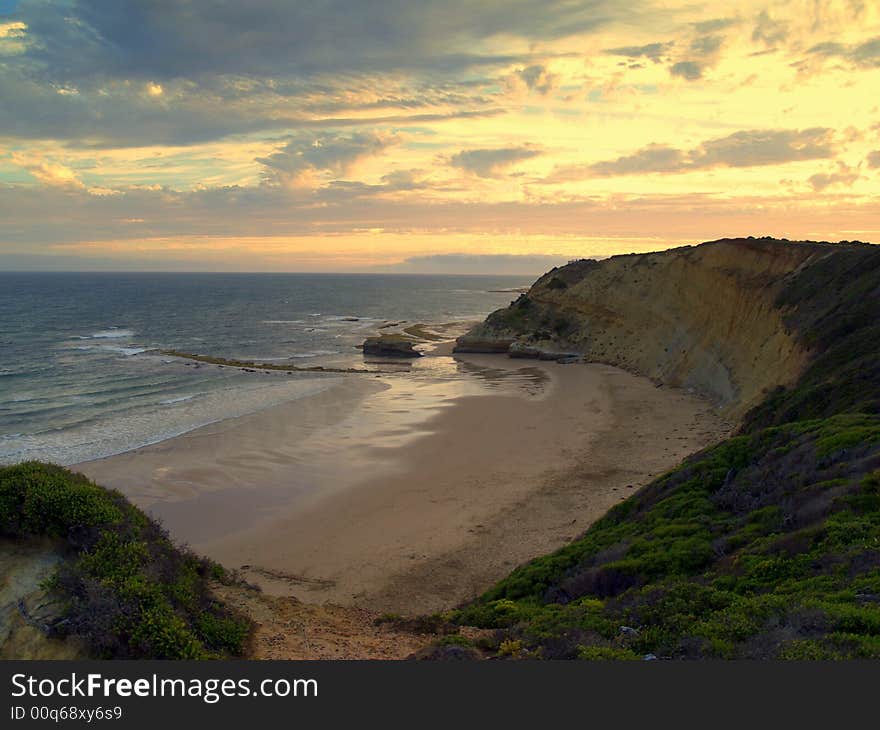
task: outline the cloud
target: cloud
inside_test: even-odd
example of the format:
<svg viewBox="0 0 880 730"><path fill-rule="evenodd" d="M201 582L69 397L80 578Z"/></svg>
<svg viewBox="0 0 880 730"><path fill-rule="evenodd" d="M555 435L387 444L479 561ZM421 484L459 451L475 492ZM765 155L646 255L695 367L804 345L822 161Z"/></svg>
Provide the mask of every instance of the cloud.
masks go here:
<svg viewBox="0 0 880 730"><path fill-rule="evenodd" d="M876 150L869 153L867 160L868 167L872 169L876 169L880 168L880 150Z"/></svg>
<svg viewBox="0 0 880 730"><path fill-rule="evenodd" d="M671 75L681 77L690 80L699 80L702 76L702 68L699 63L692 61L682 61L676 63L670 67L670 71Z"/></svg>
<svg viewBox="0 0 880 730"><path fill-rule="evenodd" d="M508 147L510 148L486 149L476 149L460 151L449 158L449 164L455 167L485 178L497 176L501 171L517 162L535 157L542 153L538 150L522 147Z"/></svg>
<svg viewBox="0 0 880 730"><path fill-rule="evenodd" d="M255 159L267 168L266 179L271 182L288 181L299 178L305 173L326 173L335 178L341 177L348 173L354 164L368 157L377 155L400 141L399 136L385 135L370 132L341 135L327 135L293 139L276 152L266 157Z"/></svg>
<svg viewBox="0 0 880 730"><path fill-rule="evenodd" d="M546 68L542 65L535 64L515 71L529 89L543 95L547 94L553 87L554 83L554 76L548 72Z"/></svg>
<svg viewBox="0 0 880 730"><path fill-rule="evenodd" d="M711 33L737 25L741 22L739 18L717 18L704 21L694 22L693 26L698 33Z"/></svg>
<svg viewBox="0 0 880 730"><path fill-rule="evenodd" d="M86 189L74 170L60 163L46 159L40 155L30 153L12 152L11 159L14 164L24 169L45 186L73 189Z"/></svg>
<svg viewBox="0 0 880 730"><path fill-rule="evenodd" d="M385 115L384 122L417 123L497 113L489 94L481 95L475 84L492 89L493 74L518 65L526 72L523 80L539 93L547 93L552 80L546 69L540 74L533 51L536 45L596 30L627 14L611 0L549 0L538 5L531 0L409 0L312 0L296 4L285 0L157 2L150 0L109 3L104 0L29 0L4 24L0 44L0 135L7 137L66 140L82 146L188 145L267 130L376 124L359 111L397 108L402 113ZM388 91L383 95L370 91L377 86Z"/></svg>
<svg viewBox="0 0 880 730"><path fill-rule="evenodd" d="M737 132L728 136L704 142L699 149L690 153L692 164L698 167L711 167L718 166L743 167L780 164L803 160L832 158L836 150L833 142L834 130L827 128L811 128L803 130L750 130Z"/></svg>
<svg viewBox="0 0 880 730"><path fill-rule="evenodd" d="M292 3L287 0L251 0L246 3L199 0L181 3L134 0L124 3L108 3L103 0L75 0L61 12L53 0L34 0L22 8L23 19L42 42L34 58L69 78L90 78L105 74L130 78L169 79L228 74L276 77L330 72L401 71L406 69L455 70L516 60L507 55L494 53L484 46L487 39L504 36L536 40L552 40L594 29L623 14L611 0L547 0L539 4L529 0L411 0L402 3L385 0L313 0L307 3Z"/></svg>
<svg viewBox="0 0 880 730"><path fill-rule="evenodd" d="M743 130L724 137L707 140L691 150L683 150L666 145L652 144L631 154L585 166L573 166L558 168L545 182L555 183L591 177L619 176L646 173L680 173L717 167L751 167L780 164L804 160L832 158L835 154L834 131L829 128L812 128L803 130Z"/></svg>
<svg viewBox="0 0 880 730"><path fill-rule="evenodd" d="M836 172L826 173L818 173L811 176L808 181L814 191L820 192L829 187L836 186L850 186L861 177L853 168L851 168L843 163L838 163L838 167Z"/></svg>
<svg viewBox="0 0 880 730"><path fill-rule="evenodd" d="M633 154L620 157L614 160L596 163L587 168L593 176L609 176L635 174L646 172L672 172L681 170L683 166L687 164L687 155L680 150L664 145L651 145Z"/></svg>
<svg viewBox="0 0 880 730"><path fill-rule="evenodd" d="M700 36L693 40L690 46L690 52L701 57L710 57L715 55L720 49L724 42L724 37L717 35L711 35L707 36Z"/></svg>
<svg viewBox="0 0 880 730"><path fill-rule="evenodd" d="M771 17L767 11L763 10L756 18L751 38L753 42L758 42L762 43L767 47L772 47L785 40L788 36L788 29L784 22Z"/></svg>
<svg viewBox="0 0 880 730"><path fill-rule="evenodd" d="M419 170L399 170L387 174L382 177L382 181L386 190L391 192L419 190L428 187Z"/></svg>
<svg viewBox="0 0 880 730"><path fill-rule="evenodd" d="M567 263L571 257L562 255L536 255L494 254L475 255L467 254L439 254L409 257L400 263L383 269L403 273L443 274L460 273L494 275L511 275L538 276L553 268Z"/></svg>
<svg viewBox="0 0 880 730"><path fill-rule="evenodd" d="M674 44L673 42L656 42L639 46L627 46L607 49L603 52L607 54L624 56L630 58L637 58L644 57L656 62L661 61L663 56L667 54Z"/></svg>
<svg viewBox="0 0 880 730"><path fill-rule="evenodd" d="M808 49L807 54L827 58L834 57L842 58L857 67L867 69L880 68L880 37L876 37L858 44L848 45L836 42L826 42L815 45Z"/></svg>

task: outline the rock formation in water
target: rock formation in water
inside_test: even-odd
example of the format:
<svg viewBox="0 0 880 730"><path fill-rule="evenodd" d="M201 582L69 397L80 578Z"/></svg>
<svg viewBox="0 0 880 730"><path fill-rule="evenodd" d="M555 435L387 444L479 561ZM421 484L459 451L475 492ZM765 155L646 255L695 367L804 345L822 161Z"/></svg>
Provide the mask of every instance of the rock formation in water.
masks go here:
<svg viewBox="0 0 880 730"><path fill-rule="evenodd" d="M414 348L415 340L396 334L384 334L367 338L362 347L364 355L383 357L410 358L422 357L422 353Z"/></svg>

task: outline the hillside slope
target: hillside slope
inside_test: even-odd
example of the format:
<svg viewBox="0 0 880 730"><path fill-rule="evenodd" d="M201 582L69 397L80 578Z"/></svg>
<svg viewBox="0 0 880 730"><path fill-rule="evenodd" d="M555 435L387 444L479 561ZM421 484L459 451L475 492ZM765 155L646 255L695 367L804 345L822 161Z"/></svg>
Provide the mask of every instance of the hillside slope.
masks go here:
<svg viewBox="0 0 880 730"><path fill-rule="evenodd" d="M164 529L119 494L96 485L82 475L54 465L30 462L0 468L0 581L0 655L18 658L58 657L83 655L99 658L198 659L238 657L246 651L253 628L251 622L216 599L209 587L210 580L227 580L224 569L172 543Z"/></svg>
<svg viewBox="0 0 880 730"><path fill-rule="evenodd" d="M743 418L740 435L693 456L615 508L567 547L522 566L476 601L449 615L459 625L497 629L493 639L480 643L482 654L515 657L607 659L664 658L880 658L880 248L864 244L796 244L766 240L729 240L664 253L571 264L542 277L522 301L494 314L462 343L464 348L509 339L558 350L569 347L651 375L662 382L697 387ZM551 333L529 329L555 320L564 322ZM636 275L648 291L633 293Z"/></svg>

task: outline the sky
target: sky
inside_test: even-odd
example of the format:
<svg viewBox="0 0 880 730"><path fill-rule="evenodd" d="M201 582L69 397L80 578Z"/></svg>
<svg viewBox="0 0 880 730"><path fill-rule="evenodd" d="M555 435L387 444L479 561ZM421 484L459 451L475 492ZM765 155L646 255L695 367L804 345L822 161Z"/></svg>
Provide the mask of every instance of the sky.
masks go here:
<svg viewBox="0 0 880 730"><path fill-rule="evenodd" d="M655 250L729 236L770 235L795 239L880 241L880 0L745 0L735 3L680 0L257 0L0 0L0 269L481 272L536 273L568 259Z"/></svg>

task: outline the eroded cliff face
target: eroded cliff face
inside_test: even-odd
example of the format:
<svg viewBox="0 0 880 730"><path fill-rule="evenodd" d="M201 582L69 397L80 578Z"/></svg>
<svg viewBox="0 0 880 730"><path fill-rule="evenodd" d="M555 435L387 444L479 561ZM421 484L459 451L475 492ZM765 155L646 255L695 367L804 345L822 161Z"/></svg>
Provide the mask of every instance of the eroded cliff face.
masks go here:
<svg viewBox="0 0 880 730"><path fill-rule="evenodd" d="M852 249L848 245L763 239L728 239L656 253L618 256L599 261L578 261L548 272L509 308L498 311L458 340L457 351L509 352L513 355L579 353L587 360L612 364L670 386L691 388L715 400L731 417L739 417L777 386L792 384L806 366L810 354L786 325L786 310L776 304L780 294L792 277L825 257L838 255Z"/></svg>

